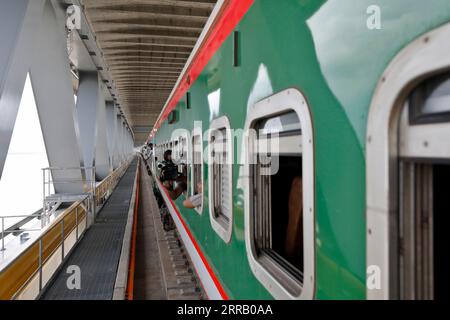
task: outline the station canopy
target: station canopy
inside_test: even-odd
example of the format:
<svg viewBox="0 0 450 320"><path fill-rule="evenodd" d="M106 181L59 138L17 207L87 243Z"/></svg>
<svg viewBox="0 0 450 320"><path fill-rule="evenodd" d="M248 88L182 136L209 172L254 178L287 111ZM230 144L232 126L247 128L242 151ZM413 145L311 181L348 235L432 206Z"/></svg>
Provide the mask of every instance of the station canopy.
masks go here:
<svg viewBox="0 0 450 320"><path fill-rule="evenodd" d="M177 80L207 21L215 5L216 0L86 0L81 1L87 20L96 36L96 40L116 89L127 118L135 136L135 143L138 145L146 141L149 133Z"/></svg>

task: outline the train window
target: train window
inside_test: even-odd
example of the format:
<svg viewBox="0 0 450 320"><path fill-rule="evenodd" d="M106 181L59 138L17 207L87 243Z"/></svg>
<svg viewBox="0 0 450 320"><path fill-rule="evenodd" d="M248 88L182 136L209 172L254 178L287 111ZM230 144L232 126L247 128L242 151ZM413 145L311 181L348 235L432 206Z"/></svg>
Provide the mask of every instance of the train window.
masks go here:
<svg viewBox="0 0 450 320"><path fill-rule="evenodd" d="M303 278L303 212L302 153L301 148L302 138L299 119L295 112L291 111L284 114L257 121L254 127L257 134L255 148L256 154L254 164L251 165L251 202L253 225L253 237L255 249L259 260L262 264L280 278L287 288L295 281L300 288ZM282 120L290 119L293 130L286 130ZM279 150L268 155L267 151L270 146L279 145ZM295 292L295 286L292 286L291 291ZM272 160L277 157L275 165ZM271 169L272 165L279 167Z"/></svg>
<svg viewBox="0 0 450 320"><path fill-rule="evenodd" d="M202 194L201 206L196 208L196 211L201 214L203 210L203 188L204 190L203 181L203 154L202 135L201 128L197 127L193 129L192 138L192 156L191 183L191 195Z"/></svg>
<svg viewBox="0 0 450 320"><path fill-rule="evenodd" d="M208 164L209 172L209 207L211 222L213 228L225 242L231 241L232 223L232 163L233 159L232 152L232 145L230 125L227 117L222 117L212 121L210 126L209 135L209 160Z"/></svg>
<svg viewBox="0 0 450 320"><path fill-rule="evenodd" d="M185 161L186 159L186 151L187 147L186 142L186 138L184 137L180 137L179 139L180 143L179 150L179 156L182 161Z"/></svg>
<svg viewBox="0 0 450 320"><path fill-rule="evenodd" d="M247 149L247 161L248 185L244 188L246 192L246 242L249 260L255 275L275 297L283 299L312 298L314 287L314 182L312 127L309 111L304 98L300 92L294 89L289 89L255 104L251 109L246 127L249 131Z"/></svg>
<svg viewBox="0 0 450 320"><path fill-rule="evenodd" d="M179 172L182 172L183 174L186 178L187 190L183 194L187 197L190 193L190 189L189 191L190 185L188 167L188 148L189 150L188 141L188 134L186 131L186 133L179 137L178 142L179 140L178 151L178 156Z"/></svg>
<svg viewBox="0 0 450 320"><path fill-rule="evenodd" d="M175 161L179 161L180 160L179 149L179 143L178 139L173 142L173 149L172 151L174 158Z"/></svg>
<svg viewBox="0 0 450 320"><path fill-rule="evenodd" d="M437 123L450 121L450 74L443 74L430 79L428 79L422 83L414 90L410 96L409 103L410 115L409 119L411 124Z"/></svg>
<svg viewBox="0 0 450 320"><path fill-rule="evenodd" d="M446 24L426 34L426 39L434 39L425 43L422 36L411 42L391 61L375 91L368 116L366 154L366 238L367 266L378 266L378 286L367 287L366 295L370 299L437 299L448 300L450 295L450 277L448 271L450 266L446 236L450 206L448 200L450 189L450 144L448 140L450 133L450 68L449 51L446 46L450 32L450 24Z"/></svg>

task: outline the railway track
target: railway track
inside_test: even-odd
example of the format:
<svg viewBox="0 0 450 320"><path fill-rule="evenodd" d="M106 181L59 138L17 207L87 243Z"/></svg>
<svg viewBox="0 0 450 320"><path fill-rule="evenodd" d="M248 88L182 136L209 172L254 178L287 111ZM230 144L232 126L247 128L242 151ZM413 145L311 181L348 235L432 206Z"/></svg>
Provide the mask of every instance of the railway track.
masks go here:
<svg viewBox="0 0 450 320"><path fill-rule="evenodd" d="M172 227L168 229L162 222L162 214L166 209L163 204L160 208L155 197L152 178L146 170L141 170L141 193L145 193L145 197L141 197L142 201L139 206L137 236L136 259L140 262L136 264L136 270L134 294L134 300L155 298L173 300L202 300L206 297L197 278L191 262L176 229ZM146 168L146 162L142 159L141 168Z"/></svg>

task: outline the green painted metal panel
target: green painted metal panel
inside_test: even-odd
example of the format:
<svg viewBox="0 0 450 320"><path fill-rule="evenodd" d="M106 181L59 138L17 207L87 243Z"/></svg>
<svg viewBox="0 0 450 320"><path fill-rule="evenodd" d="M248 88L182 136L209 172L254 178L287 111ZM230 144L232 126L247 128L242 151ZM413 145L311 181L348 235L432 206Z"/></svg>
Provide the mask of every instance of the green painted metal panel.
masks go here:
<svg viewBox="0 0 450 320"><path fill-rule="evenodd" d="M243 128L248 107L257 101L290 87L299 88L307 98L312 113L315 143L316 259L316 299L365 299L365 138L369 106L378 81L386 67L399 51L420 35L450 21L450 2L446 0L415 1L409 0L331 0L327 1L309 0L257 0L236 29L239 33L239 67L233 67L233 35L229 37L190 89L191 95L191 109L187 110L183 100L178 105L180 121L173 125L164 124L157 133L155 142L169 139L172 131L177 128L192 130L194 121L203 121L203 132L213 118L226 115L234 129ZM271 299L270 295L252 274L246 255L244 235L244 193L239 178L241 167L235 163L233 167L233 187L234 217L232 241L226 245L213 230L210 224L208 209L207 166L204 167L204 209L202 215L182 207L183 195L176 203L216 274L231 298L242 299ZM368 5L378 5L381 9L382 30L369 30L365 24L368 16L366 12ZM241 151L240 141L235 141L235 153Z"/></svg>

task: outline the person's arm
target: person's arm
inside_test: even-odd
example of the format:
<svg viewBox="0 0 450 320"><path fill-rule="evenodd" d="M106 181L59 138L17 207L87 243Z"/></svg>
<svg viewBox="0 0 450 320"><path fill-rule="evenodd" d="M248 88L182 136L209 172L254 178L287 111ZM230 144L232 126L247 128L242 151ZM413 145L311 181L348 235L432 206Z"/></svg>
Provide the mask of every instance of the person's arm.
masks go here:
<svg viewBox="0 0 450 320"><path fill-rule="evenodd" d="M165 181L161 184L163 184L163 186L166 190L172 200L174 200L178 197L177 195L176 188L174 191L173 186L171 181Z"/></svg>
<svg viewBox="0 0 450 320"><path fill-rule="evenodd" d="M191 198L189 198L183 201L183 206L189 209L194 209L197 207L195 206L194 205L191 200Z"/></svg>
<svg viewBox="0 0 450 320"><path fill-rule="evenodd" d="M168 190L169 195L172 200L176 200L181 194L184 191L182 187L178 184L176 188L173 190Z"/></svg>
<svg viewBox="0 0 450 320"><path fill-rule="evenodd" d="M202 199L202 195L201 193L190 197L183 202L183 206L190 209L194 209L201 206Z"/></svg>
<svg viewBox="0 0 450 320"><path fill-rule="evenodd" d="M176 200L187 188L186 182L186 177L183 177L179 179L179 181L176 186L175 189L170 188L170 189L165 186L167 185L164 185L166 188L168 192L170 197L172 200Z"/></svg>

